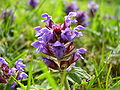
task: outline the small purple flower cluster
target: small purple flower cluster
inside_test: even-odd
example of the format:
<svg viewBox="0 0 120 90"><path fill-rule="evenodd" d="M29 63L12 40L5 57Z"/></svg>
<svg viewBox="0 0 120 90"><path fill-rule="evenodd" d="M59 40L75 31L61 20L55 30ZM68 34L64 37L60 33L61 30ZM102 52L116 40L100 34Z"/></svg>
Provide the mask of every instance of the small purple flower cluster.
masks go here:
<svg viewBox="0 0 120 90"><path fill-rule="evenodd" d="M76 21L77 19L78 23L76 24L81 25L85 27L90 23L86 21L88 18L89 17L87 12L83 11L77 11Z"/></svg>
<svg viewBox="0 0 120 90"><path fill-rule="evenodd" d="M88 6L88 8L89 12L84 11L80 10L77 9L79 9L78 4L77 6L75 2L69 3L71 4L66 5L65 9L65 13L68 15L69 12L74 12L72 11L77 12L76 18L77 22L78 25L82 25L82 26L86 27L89 23L87 20L89 16L91 17L95 16L96 12L97 11L99 7L95 2L91 1L89 1Z"/></svg>
<svg viewBox="0 0 120 90"><path fill-rule="evenodd" d="M78 26L79 25L86 26L88 25L88 21L87 23L86 21L88 17L88 13L84 11L80 11L82 10L78 11L79 8L78 5L77 6L75 1L71 3L67 5L66 5L65 9L66 7L65 11L68 16L69 12L73 12L73 11L77 13L76 17L75 17L77 21Z"/></svg>
<svg viewBox="0 0 120 90"><path fill-rule="evenodd" d="M13 12L11 11L13 10L6 10L2 9L2 11L1 18L2 18L4 23L8 23L8 19L10 24L11 23L13 22L15 17Z"/></svg>
<svg viewBox="0 0 120 90"><path fill-rule="evenodd" d="M9 68L8 64L5 60L4 58L0 57L0 83L8 83L8 81L11 77L12 75L16 75L16 80L22 80L28 77L28 75L27 74L22 71L24 71L23 68L25 68L25 64L22 63L23 60L22 59L18 59L13 67ZM11 87L12 88L14 88L16 85L17 84L16 81L14 81Z"/></svg>
<svg viewBox="0 0 120 90"><path fill-rule="evenodd" d="M90 17L94 17L96 13L97 9L98 11L99 5L97 4L93 1L89 1L88 3L89 15Z"/></svg>
<svg viewBox="0 0 120 90"><path fill-rule="evenodd" d="M38 26L34 28L36 31L36 35L38 38L38 40L32 43L32 46L36 47L38 49L35 51L40 52L52 57L49 58L43 57L42 58L47 65L49 67L53 69L62 71L67 69L70 65L77 61L80 58L84 59L83 58L81 54L84 54L86 51L86 49L82 48L78 49L75 51L74 52L75 47L73 41L74 38L77 37L84 35L81 33L83 32L79 32L76 30L84 29L84 27L80 25L79 25L73 29L71 29L71 23L76 23L77 21L71 17L76 17L77 13L75 12L71 12L67 15L69 16L65 16L65 20L64 23L59 23L55 24L52 20L52 17L50 16L46 13L42 15L43 18L47 18L45 20L41 20L46 23L46 27L44 28L40 28L42 27Z"/></svg>
<svg viewBox="0 0 120 90"><path fill-rule="evenodd" d="M38 4L38 0L29 0L28 3L32 8L36 8Z"/></svg>
<svg viewBox="0 0 120 90"><path fill-rule="evenodd" d="M79 8L78 4L77 6L75 1L74 0L73 2L68 4L66 2L65 5L66 10L65 8L65 12L67 15L71 12L74 12L78 10ZM66 6L66 4L67 4L67 5Z"/></svg>

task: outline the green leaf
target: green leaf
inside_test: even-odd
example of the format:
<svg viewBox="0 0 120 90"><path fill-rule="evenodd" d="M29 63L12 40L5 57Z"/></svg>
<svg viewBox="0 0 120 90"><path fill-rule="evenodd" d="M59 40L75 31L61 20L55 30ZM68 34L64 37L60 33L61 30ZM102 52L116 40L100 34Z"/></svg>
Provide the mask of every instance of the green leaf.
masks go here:
<svg viewBox="0 0 120 90"><path fill-rule="evenodd" d="M69 72L68 73L69 77L75 82L78 82L76 83L81 84L82 79L90 79L90 76L86 71L79 67L75 67L74 69Z"/></svg>

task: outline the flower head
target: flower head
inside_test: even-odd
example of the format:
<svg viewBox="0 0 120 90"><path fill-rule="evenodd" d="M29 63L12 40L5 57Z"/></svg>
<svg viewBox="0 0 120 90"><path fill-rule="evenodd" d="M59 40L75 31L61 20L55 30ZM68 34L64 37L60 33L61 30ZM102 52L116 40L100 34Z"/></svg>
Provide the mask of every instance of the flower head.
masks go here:
<svg viewBox="0 0 120 90"><path fill-rule="evenodd" d="M64 3L68 5L65 5L65 12L67 15L71 12L74 12L78 10L79 8L79 6L75 4L77 3L74 1L68 4L66 3Z"/></svg>
<svg viewBox="0 0 120 90"><path fill-rule="evenodd" d="M88 17L88 16L87 12L83 11L77 11L76 20L77 20L77 24L80 25L84 26L84 27L88 25L89 23L90 22L86 22L86 21Z"/></svg>
<svg viewBox="0 0 120 90"><path fill-rule="evenodd" d="M83 49L77 50L77 52L72 52L75 48L74 43L73 45L73 40L76 36L77 37L84 35L81 33L83 32L77 31L85 28L83 27L85 26L79 25L71 30L71 23L77 23L77 20L75 18L77 17L77 13L75 12L71 12L66 16L65 17L65 21L62 23L56 23L56 24L52 21L52 17L47 14L48 13L42 14L43 19L44 18L46 18L45 20L41 20L46 23L46 26L43 28L42 28L39 26L38 26L34 28L36 31L37 41L33 42L32 45L33 46L37 48L37 52L41 52L49 56L51 56L51 58L42 57L42 58L47 65L49 67L56 70L62 70L69 67L69 66L83 56L80 55L82 54L86 51ZM67 55L71 55L70 58L66 59L65 57L67 56L68 57ZM58 61L59 60L61 61Z"/></svg>
<svg viewBox="0 0 120 90"><path fill-rule="evenodd" d="M16 62L16 64L12 67L11 68L9 67L7 62L6 62L4 58L0 57L0 83L7 83L9 79L10 79L12 75L16 75L17 77L16 78L17 80L21 80L27 78L28 76L26 73L22 72L24 67L26 66L22 63L22 59L18 59ZM14 81L11 87L12 88L14 88L16 85L17 84L16 81Z"/></svg>
<svg viewBox="0 0 120 90"><path fill-rule="evenodd" d="M89 1L88 3L89 15L89 16L94 17L96 13L97 9L98 11L99 5L97 4L93 1Z"/></svg>
<svg viewBox="0 0 120 90"><path fill-rule="evenodd" d="M28 3L32 8L36 8L36 7L38 4L38 0L29 0Z"/></svg>
<svg viewBox="0 0 120 90"><path fill-rule="evenodd" d="M9 21L10 24L14 21L15 17L13 11L11 10L6 10L2 9L2 13L1 18L2 18L4 23L8 23Z"/></svg>

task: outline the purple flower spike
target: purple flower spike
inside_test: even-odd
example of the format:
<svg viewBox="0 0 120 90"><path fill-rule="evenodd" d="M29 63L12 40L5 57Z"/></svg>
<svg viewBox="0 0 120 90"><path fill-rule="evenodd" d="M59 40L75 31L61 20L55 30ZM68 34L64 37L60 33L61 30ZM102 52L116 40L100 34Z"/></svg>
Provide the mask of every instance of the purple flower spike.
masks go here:
<svg viewBox="0 0 120 90"><path fill-rule="evenodd" d="M65 50L64 43L59 43L61 42L57 41L52 45L53 47L53 51L58 58L60 58L64 56L64 53L66 49Z"/></svg>
<svg viewBox="0 0 120 90"><path fill-rule="evenodd" d="M97 9L98 11L99 5L97 4L93 1L89 1L88 3L89 15L92 17L94 17L96 13Z"/></svg>
<svg viewBox="0 0 120 90"><path fill-rule="evenodd" d="M26 73L22 72L23 73L18 73L17 77L15 78L18 80L22 80L28 77L28 75Z"/></svg>
<svg viewBox="0 0 120 90"><path fill-rule="evenodd" d="M12 24L15 18L14 14L12 10L6 10L2 9L2 13L1 18L2 18L4 23L8 23L8 21L11 25Z"/></svg>
<svg viewBox="0 0 120 90"><path fill-rule="evenodd" d="M75 49L75 46L72 40L76 37L82 36L83 35L82 32L78 32L77 30L85 29L84 28L84 26L80 25L79 25L73 29L71 29L71 23L76 23L77 22L76 17L78 20L77 15L78 13L76 12L71 12L66 16L65 17L65 21L62 23L57 23L55 25L51 19L53 18L46 13L41 16L46 19L42 21L47 23L47 25L43 28L39 27L35 27L36 32L36 36L38 36L37 41L33 42L31 45L35 47L37 47L37 52L41 52L51 57L53 57L53 60L44 57L42 58L47 65L49 67L56 70L60 70L67 69L69 66L80 58L83 59L83 58L80 54L86 53L84 49L80 49L75 52L71 52ZM83 17L81 14L80 16L81 20L83 20L82 24L87 24L83 21L87 18L84 15L86 15L86 13L82 12L80 12L80 14L82 13L83 15ZM67 59L66 59L69 55L70 57ZM61 61L56 61L56 60L60 60ZM73 19L74 18L76 19Z"/></svg>
<svg viewBox="0 0 120 90"><path fill-rule="evenodd" d="M25 66L26 65L22 63L23 59L18 59L16 62L15 68L20 71L25 71L23 69Z"/></svg>
<svg viewBox="0 0 120 90"><path fill-rule="evenodd" d="M45 57L42 57L42 58L48 67L52 68L53 69L58 70L59 68L57 64L52 60Z"/></svg>
<svg viewBox="0 0 120 90"><path fill-rule="evenodd" d="M0 57L0 68L3 63L5 65L8 66L8 64L5 60L4 58Z"/></svg>
<svg viewBox="0 0 120 90"><path fill-rule="evenodd" d="M65 12L66 12L68 16L69 12L74 12L78 10L79 8L78 4L77 6L75 1L72 2L72 3L68 4L66 2L65 6L66 4L68 5L64 8L66 8Z"/></svg>
<svg viewBox="0 0 120 90"><path fill-rule="evenodd" d="M86 24L87 26L88 22L86 22L86 21L88 17L88 13L84 11L77 11L77 14L75 18L76 18L78 26L79 25L81 25L85 27Z"/></svg>
<svg viewBox="0 0 120 90"><path fill-rule="evenodd" d="M38 4L38 0L29 0L28 2L29 6L30 4L32 8L36 8L36 7Z"/></svg>
<svg viewBox="0 0 120 90"><path fill-rule="evenodd" d="M14 87L18 84L14 81L11 87L9 88L13 88L11 89L16 88Z"/></svg>

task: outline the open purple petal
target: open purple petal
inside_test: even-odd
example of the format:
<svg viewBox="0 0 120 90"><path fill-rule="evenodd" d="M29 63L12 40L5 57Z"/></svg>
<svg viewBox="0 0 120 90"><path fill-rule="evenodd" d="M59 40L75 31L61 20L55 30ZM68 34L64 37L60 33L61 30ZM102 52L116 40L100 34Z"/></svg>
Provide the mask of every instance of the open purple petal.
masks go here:
<svg viewBox="0 0 120 90"><path fill-rule="evenodd" d="M34 27L34 30L39 31L42 29L40 26L36 26L38 27Z"/></svg>
<svg viewBox="0 0 120 90"><path fill-rule="evenodd" d="M79 25L75 28L73 29L75 29L82 30L80 29L85 29L85 27L81 25Z"/></svg>
<svg viewBox="0 0 120 90"><path fill-rule="evenodd" d="M41 42L37 41L36 41L31 44L31 45L35 47L39 47L41 44Z"/></svg>
<svg viewBox="0 0 120 90"><path fill-rule="evenodd" d="M79 48L81 49L77 49L77 52L83 54L88 50L84 48Z"/></svg>
<svg viewBox="0 0 120 90"><path fill-rule="evenodd" d="M11 87L9 88L13 88L11 89L16 88L14 87L18 84L14 81Z"/></svg>
<svg viewBox="0 0 120 90"><path fill-rule="evenodd" d="M22 72L20 74L19 72L16 78L18 80L22 80L28 77L28 75L26 73Z"/></svg>
<svg viewBox="0 0 120 90"><path fill-rule="evenodd" d="M5 60L4 58L0 57L0 66L3 64L8 65L8 64Z"/></svg>
<svg viewBox="0 0 120 90"><path fill-rule="evenodd" d="M15 68L20 71L24 71L23 68L25 68L26 65L22 63L23 59L18 59L16 62Z"/></svg>
<svg viewBox="0 0 120 90"><path fill-rule="evenodd" d="M9 69L8 74L8 75L12 75L16 74L17 70L15 67L13 67Z"/></svg>
<svg viewBox="0 0 120 90"><path fill-rule="evenodd" d="M64 43L59 43L61 42L57 41L52 45L53 47L53 51L58 58L60 58L64 56L64 53L66 49L64 45Z"/></svg>

